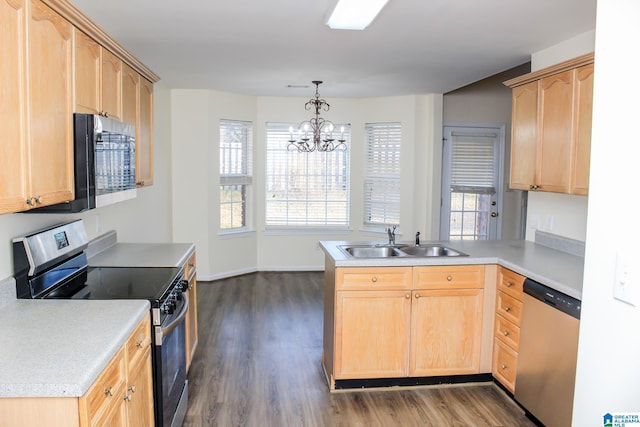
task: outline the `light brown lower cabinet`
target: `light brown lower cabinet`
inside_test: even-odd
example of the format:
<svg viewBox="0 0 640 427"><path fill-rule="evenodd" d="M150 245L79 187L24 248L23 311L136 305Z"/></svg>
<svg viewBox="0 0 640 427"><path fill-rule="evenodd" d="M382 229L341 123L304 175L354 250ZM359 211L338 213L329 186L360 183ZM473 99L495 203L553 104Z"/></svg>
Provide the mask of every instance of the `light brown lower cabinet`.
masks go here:
<svg viewBox="0 0 640 427"><path fill-rule="evenodd" d="M149 317L147 315L138 325L125 344L116 354L94 382L85 395L79 398L67 397L35 398L12 398L0 399L0 424L15 427L86 427L101 426L134 427L150 427L154 425L153 393L151 357L151 330Z"/></svg>
<svg viewBox="0 0 640 427"><path fill-rule="evenodd" d="M482 334L484 295L484 265L433 267L354 267L334 268L329 263L325 269L325 335L323 362L331 388L335 388L335 380L375 378L388 378L468 374L479 373Z"/></svg>
<svg viewBox="0 0 640 427"><path fill-rule="evenodd" d="M184 276L188 283L185 293L189 306L185 323L185 337L186 359L186 368L188 373L198 342L197 300L196 258L196 251L189 255L188 259L183 266Z"/></svg>
<svg viewBox="0 0 640 427"><path fill-rule="evenodd" d="M493 376L508 390L512 393L515 391L520 331L520 323L522 311L522 306L524 277L504 267L498 267L496 306L494 325L494 341L492 367Z"/></svg>

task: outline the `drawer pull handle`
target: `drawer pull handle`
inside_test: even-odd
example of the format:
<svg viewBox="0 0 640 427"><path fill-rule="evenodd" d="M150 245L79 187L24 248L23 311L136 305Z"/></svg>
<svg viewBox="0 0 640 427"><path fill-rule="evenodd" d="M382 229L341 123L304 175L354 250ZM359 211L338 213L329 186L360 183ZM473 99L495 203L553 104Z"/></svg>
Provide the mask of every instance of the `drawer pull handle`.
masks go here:
<svg viewBox="0 0 640 427"><path fill-rule="evenodd" d="M508 281L506 285L508 287L512 287L513 285L514 284L510 281Z"/></svg>
<svg viewBox="0 0 640 427"><path fill-rule="evenodd" d="M505 336L509 336L509 331L504 331L503 334Z"/></svg>
<svg viewBox="0 0 640 427"><path fill-rule="evenodd" d="M107 396L113 396L113 388L111 387L107 388L104 389L104 394Z"/></svg>
<svg viewBox="0 0 640 427"><path fill-rule="evenodd" d="M501 368L504 370L508 369L508 366L506 364L502 364Z"/></svg>
<svg viewBox="0 0 640 427"><path fill-rule="evenodd" d="M505 311L508 312L512 311L511 310L511 307L507 306L506 308L505 306Z"/></svg>
<svg viewBox="0 0 640 427"><path fill-rule="evenodd" d="M450 275L447 276L447 281L452 281L452 276Z"/></svg>
<svg viewBox="0 0 640 427"><path fill-rule="evenodd" d="M376 276L373 276L371 280L373 281L371 282L375 282L374 283L378 281L376 280L378 280Z"/></svg>

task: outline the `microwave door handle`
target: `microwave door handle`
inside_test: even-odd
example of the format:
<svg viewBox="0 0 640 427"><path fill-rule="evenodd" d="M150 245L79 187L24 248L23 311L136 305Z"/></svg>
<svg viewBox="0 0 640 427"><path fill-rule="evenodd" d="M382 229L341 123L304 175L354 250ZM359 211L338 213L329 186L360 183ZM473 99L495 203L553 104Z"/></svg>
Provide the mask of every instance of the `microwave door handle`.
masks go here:
<svg viewBox="0 0 640 427"><path fill-rule="evenodd" d="M156 327L156 345L162 345L162 338L167 336L183 321L186 316L189 306L188 301L185 297L184 303L177 317L173 320L165 327Z"/></svg>

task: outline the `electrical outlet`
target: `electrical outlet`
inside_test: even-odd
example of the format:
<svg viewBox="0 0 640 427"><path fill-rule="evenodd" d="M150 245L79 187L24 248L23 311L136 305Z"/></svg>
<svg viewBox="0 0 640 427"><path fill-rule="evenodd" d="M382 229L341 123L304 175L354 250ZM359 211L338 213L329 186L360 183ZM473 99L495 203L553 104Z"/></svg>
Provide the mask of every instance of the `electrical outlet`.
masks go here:
<svg viewBox="0 0 640 427"><path fill-rule="evenodd" d="M616 257L614 291L614 298L634 306L638 306L638 283L635 282L636 278L633 272L633 265L630 259L625 255L618 253L617 252Z"/></svg>

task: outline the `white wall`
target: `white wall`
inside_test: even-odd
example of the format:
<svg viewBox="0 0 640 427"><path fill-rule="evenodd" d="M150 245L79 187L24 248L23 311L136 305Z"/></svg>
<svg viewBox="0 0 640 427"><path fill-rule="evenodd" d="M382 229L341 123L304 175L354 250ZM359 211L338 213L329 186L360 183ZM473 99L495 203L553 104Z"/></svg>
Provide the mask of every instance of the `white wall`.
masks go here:
<svg viewBox="0 0 640 427"><path fill-rule="evenodd" d="M364 154L364 123L369 122L400 121L403 125L401 229L399 239L412 239L416 231L420 231L424 239L437 238L439 218L442 105L442 95L423 95L362 99L330 99L331 109L325 116L334 122L351 124L351 183L350 231L330 233L295 233L264 229L264 203L265 123L270 122L298 122L309 119L310 113L303 108L307 98L257 97L205 90L172 90L173 184L173 238L178 241L194 241L198 249L198 276L202 281L259 270L314 270L323 268L324 257L318 245L319 240L386 240L383 228L374 233L362 230ZM218 191L218 153L219 141L218 126L220 118L251 121L255 124L254 141L254 165L252 221L254 232L233 236L219 234Z"/></svg>
<svg viewBox="0 0 640 427"><path fill-rule="evenodd" d="M533 241L536 229L549 232L582 241L586 241L586 225L588 196L575 196L556 194L529 192L528 199L526 239ZM531 71L535 71L564 61L594 51L595 29L535 53L531 54Z"/></svg>
<svg viewBox="0 0 640 427"><path fill-rule="evenodd" d="M119 241L132 242L172 242L171 229L172 225L170 187L171 174L170 147L171 143L170 126L171 107L169 90L160 82L154 86L154 145L153 149L154 163L154 186L138 189L135 199L77 214L12 214L0 215L0 278L13 276L13 266L11 240L15 237L21 236L44 227L80 218L84 220L88 235L92 238L110 230L117 230Z"/></svg>
<svg viewBox="0 0 640 427"><path fill-rule="evenodd" d="M631 271L627 286L633 288L640 297L640 271L637 260L640 233L633 206L628 202L634 199L638 174L639 143L637 137L629 137L628 129L620 124L635 124L640 116L640 86L635 84L640 61L635 53L640 35L640 27L637 22L640 12L640 3L636 0L610 0L598 2L596 29L593 120L591 156L590 191L588 211L583 297L573 426L602 426L604 413L640 412L640 307L640 300L635 307L613 299L613 286L615 275L615 260L617 254L628 258Z"/></svg>

